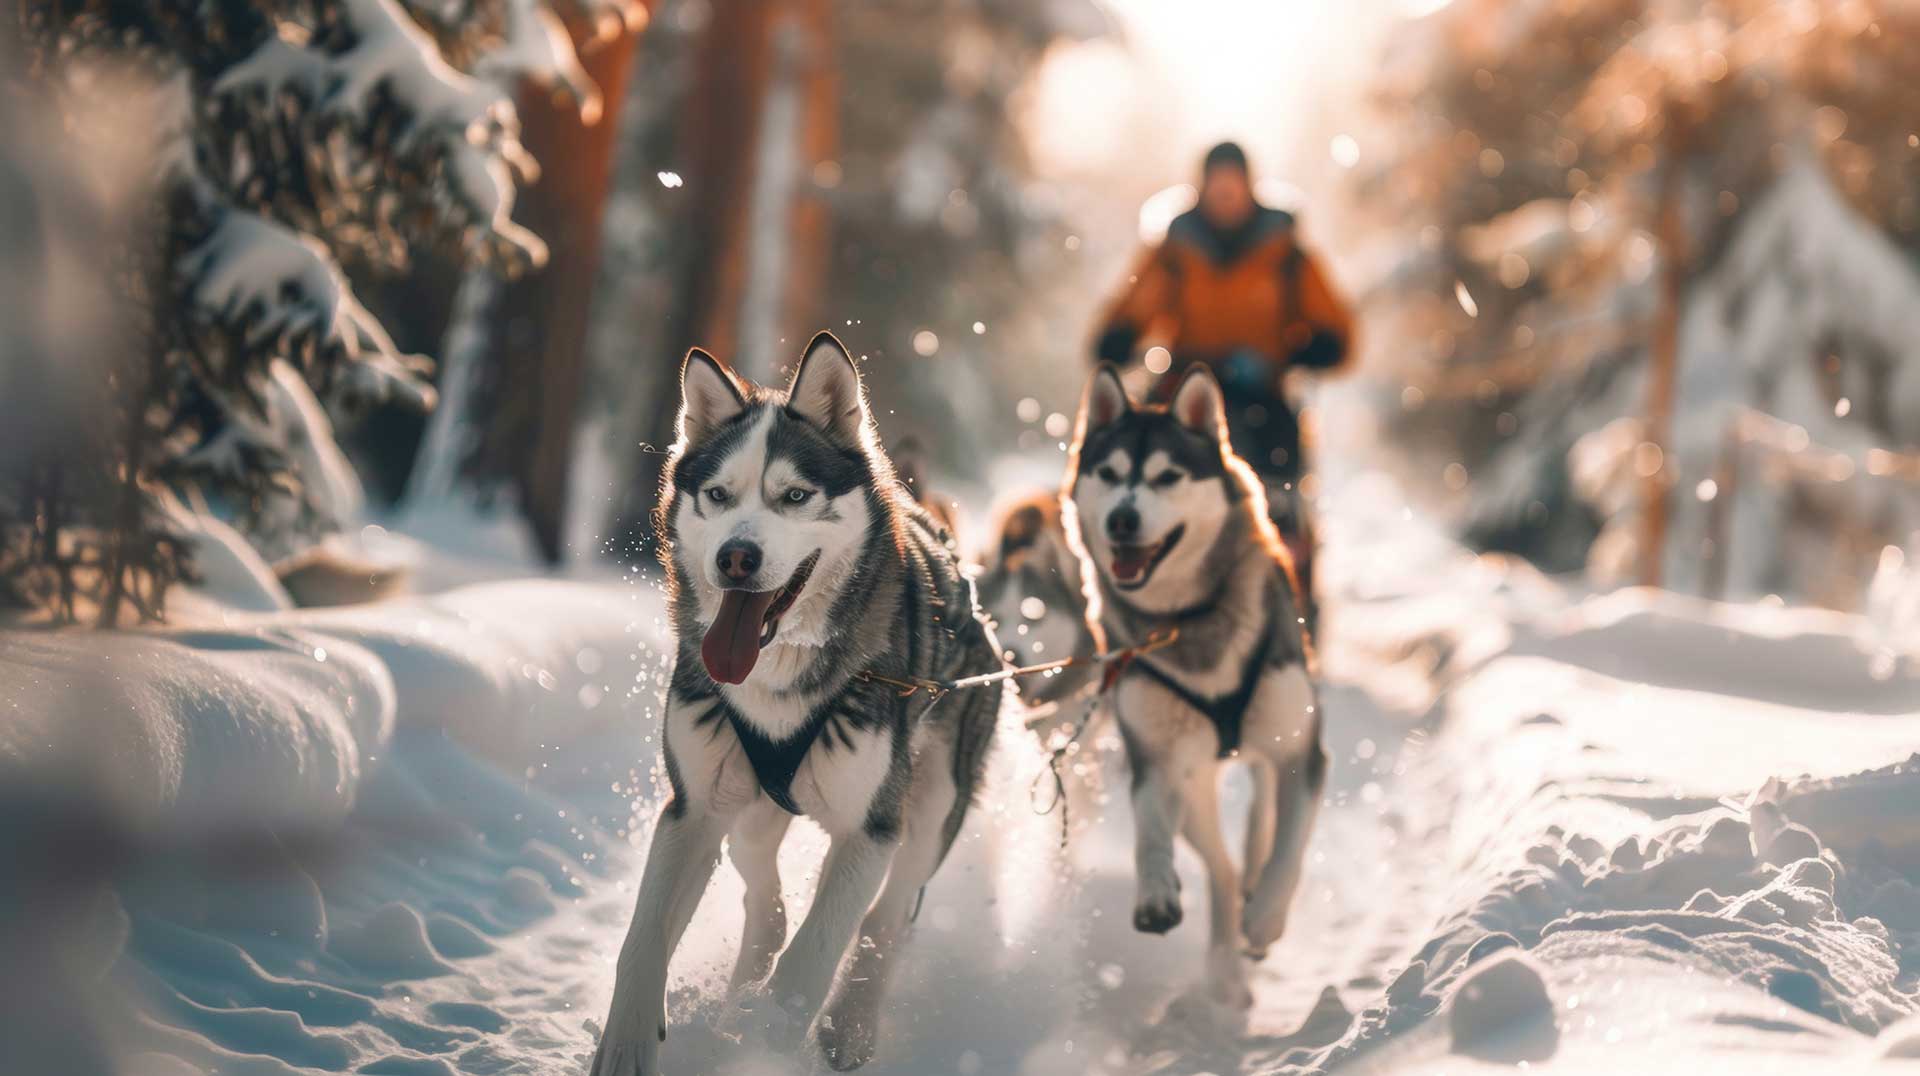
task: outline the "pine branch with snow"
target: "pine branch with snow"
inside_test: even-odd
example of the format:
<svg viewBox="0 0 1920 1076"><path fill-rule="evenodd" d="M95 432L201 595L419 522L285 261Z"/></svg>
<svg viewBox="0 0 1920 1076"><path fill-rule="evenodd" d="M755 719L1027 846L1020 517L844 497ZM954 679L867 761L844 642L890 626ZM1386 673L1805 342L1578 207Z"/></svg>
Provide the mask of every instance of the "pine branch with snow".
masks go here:
<svg viewBox="0 0 1920 1076"><path fill-rule="evenodd" d="M598 114L598 93L582 71L557 12L532 0L440 4L394 0L292 0L239 4L208 0L89 1L67 7L24 6L19 21L26 89L81 131L116 104L98 90L102 75L156 118L143 134L144 219L115 257L119 290L140 323L140 345L99 369L118 420L109 471L127 476L95 526L132 557L163 524L152 503L166 486L196 490L266 550L282 556L351 521L360 506L359 484L333 440L333 423L382 404L433 407L432 361L403 352L350 287L346 266L403 271L417 252L433 250L511 278L545 263L545 243L511 219L516 186L539 172L522 146L511 94L523 78L570 97L588 119ZM631 0L578 0L567 13L597 26L641 17ZM157 578L139 613L157 616L167 580Z"/></svg>

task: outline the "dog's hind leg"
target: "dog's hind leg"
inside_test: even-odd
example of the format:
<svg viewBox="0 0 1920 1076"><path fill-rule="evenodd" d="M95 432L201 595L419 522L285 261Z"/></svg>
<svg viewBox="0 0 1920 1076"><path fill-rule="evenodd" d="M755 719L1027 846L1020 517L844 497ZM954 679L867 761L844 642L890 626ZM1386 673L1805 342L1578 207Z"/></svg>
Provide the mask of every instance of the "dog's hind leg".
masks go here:
<svg viewBox="0 0 1920 1076"><path fill-rule="evenodd" d="M768 799L763 798L739 816L728 838L728 856L745 883L743 939L741 948L730 984L735 991L765 979L787 938L787 920L778 867L778 853L792 816Z"/></svg>
<svg viewBox="0 0 1920 1076"><path fill-rule="evenodd" d="M1181 833L1200 856L1208 872L1210 899L1209 938L1207 961L1209 994L1224 1004L1242 1008L1251 1007L1252 997L1240 959L1240 935L1243 897L1239 876L1231 859L1220 822L1217 785L1218 767L1202 765L1189 769L1184 784L1185 812Z"/></svg>
<svg viewBox="0 0 1920 1076"><path fill-rule="evenodd" d="M1277 772L1271 760L1257 753L1247 753L1244 757L1247 772L1252 782L1253 793L1247 817L1242 872L1243 893L1250 898L1272 850L1277 820Z"/></svg>
<svg viewBox="0 0 1920 1076"><path fill-rule="evenodd" d="M901 943L910 929L909 921L946 848L948 827L955 817L958 793L953 781L948 752L931 743L916 761L914 783L905 811L903 835L881 895L864 921L841 989L818 1033L827 1062L841 1072L866 1064L873 1056L884 994L901 957Z"/></svg>

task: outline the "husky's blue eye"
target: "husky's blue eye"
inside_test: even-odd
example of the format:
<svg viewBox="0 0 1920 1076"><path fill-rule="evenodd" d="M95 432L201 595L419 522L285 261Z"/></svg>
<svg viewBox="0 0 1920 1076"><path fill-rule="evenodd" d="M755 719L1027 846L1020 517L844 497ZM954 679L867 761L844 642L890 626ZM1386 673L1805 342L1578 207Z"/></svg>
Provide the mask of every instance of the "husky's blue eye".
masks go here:
<svg viewBox="0 0 1920 1076"><path fill-rule="evenodd" d="M1152 485L1157 488L1167 488L1179 482L1183 476L1181 472L1169 470L1159 473L1152 481Z"/></svg>
<svg viewBox="0 0 1920 1076"><path fill-rule="evenodd" d="M705 488L704 493L708 500L715 504L726 504L729 499L729 492L721 486L715 485Z"/></svg>
<svg viewBox="0 0 1920 1076"><path fill-rule="evenodd" d="M814 495L813 491L797 487L789 489L784 496L785 502L792 505L799 505L807 503Z"/></svg>

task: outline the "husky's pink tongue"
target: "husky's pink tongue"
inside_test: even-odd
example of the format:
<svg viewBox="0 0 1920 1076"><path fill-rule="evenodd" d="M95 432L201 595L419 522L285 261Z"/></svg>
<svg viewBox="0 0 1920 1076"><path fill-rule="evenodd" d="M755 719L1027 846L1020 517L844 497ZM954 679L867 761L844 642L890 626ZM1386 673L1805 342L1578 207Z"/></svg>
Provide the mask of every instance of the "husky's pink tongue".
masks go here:
<svg viewBox="0 0 1920 1076"><path fill-rule="evenodd" d="M1113 553L1111 570L1116 579L1122 582L1131 582L1142 575L1151 561L1157 546L1116 546Z"/></svg>
<svg viewBox="0 0 1920 1076"><path fill-rule="evenodd" d="M707 671L714 681L730 684L742 684L753 669L758 657L764 617L778 591L727 590L722 593L721 606L702 642L701 655Z"/></svg>

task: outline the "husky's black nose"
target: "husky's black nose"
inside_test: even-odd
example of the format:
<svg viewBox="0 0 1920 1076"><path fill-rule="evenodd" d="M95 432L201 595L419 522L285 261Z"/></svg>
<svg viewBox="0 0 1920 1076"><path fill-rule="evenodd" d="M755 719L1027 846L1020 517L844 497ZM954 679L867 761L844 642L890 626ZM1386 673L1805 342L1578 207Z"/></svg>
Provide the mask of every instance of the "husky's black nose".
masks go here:
<svg viewBox="0 0 1920 1076"><path fill-rule="evenodd" d="M720 547L717 556L718 569L724 579L737 583L750 579L759 569L763 553L757 544L739 539L731 539Z"/></svg>
<svg viewBox="0 0 1920 1076"><path fill-rule="evenodd" d="M1135 541L1139 536L1141 525L1141 518L1137 509L1131 505L1123 504L1112 511L1106 519L1106 528L1108 536L1116 542L1127 543Z"/></svg>

